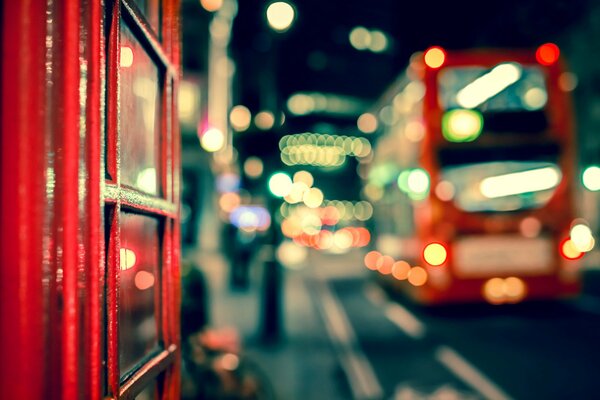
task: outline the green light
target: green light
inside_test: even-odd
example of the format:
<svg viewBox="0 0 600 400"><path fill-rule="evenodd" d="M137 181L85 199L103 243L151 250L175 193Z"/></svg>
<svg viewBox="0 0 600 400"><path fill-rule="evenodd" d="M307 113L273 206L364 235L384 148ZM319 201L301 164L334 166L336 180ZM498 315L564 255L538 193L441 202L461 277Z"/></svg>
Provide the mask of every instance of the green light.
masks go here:
<svg viewBox="0 0 600 400"><path fill-rule="evenodd" d="M411 170L403 170L399 175L397 181L398 186L400 190L406 193L410 193L410 189L408 185L408 178L410 174Z"/></svg>
<svg viewBox="0 0 600 400"><path fill-rule="evenodd" d="M483 126L483 115L477 110L457 109L445 113L442 118L442 132L445 139L451 142L470 142L476 139L481 134Z"/></svg>
<svg viewBox="0 0 600 400"><path fill-rule="evenodd" d="M400 190L407 194L412 200L423 200L428 196L430 184L429 174L423 168L417 168L405 170L398 176L397 183Z"/></svg>

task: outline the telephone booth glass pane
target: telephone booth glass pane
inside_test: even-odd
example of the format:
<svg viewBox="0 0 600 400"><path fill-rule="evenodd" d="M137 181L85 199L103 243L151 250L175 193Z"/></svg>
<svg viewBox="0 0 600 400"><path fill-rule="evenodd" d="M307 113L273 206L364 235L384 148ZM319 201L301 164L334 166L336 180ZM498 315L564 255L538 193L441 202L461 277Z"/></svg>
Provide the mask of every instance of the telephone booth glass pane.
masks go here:
<svg viewBox="0 0 600 400"><path fill-rule="evenodd" d="M145 356L157 348L158 340L156 307L159 288L160 255L159 222L154 218L137 214L121 213L120 274L119 297L119 358L121 374L131 368Z"/></svg>
<svg viewBox="0 0 600 400"><path fill-rule="evenodd" d="M160 159L159 154L160 110L160 94L161 94L159 69L133 34L126 24L122 22L121 27L120 62L120 83L119 88L120 104L119 117L121 146L120 151L121 182L126 185L134 187L149 194L156 195L161 193L159 174Z"/></svg>

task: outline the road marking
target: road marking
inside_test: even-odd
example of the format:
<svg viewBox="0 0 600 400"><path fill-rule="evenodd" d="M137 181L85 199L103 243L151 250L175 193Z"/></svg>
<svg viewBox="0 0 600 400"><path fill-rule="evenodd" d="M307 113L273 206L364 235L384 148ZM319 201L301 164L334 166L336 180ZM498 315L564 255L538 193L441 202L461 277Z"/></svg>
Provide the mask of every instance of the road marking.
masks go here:
<svg viewBox="0 0 600 400"><path fill-rule="evenodd" d="M457 390L450 384L445 384L437 388L432 393L423 392L414 388L405 382L401 384L397 385L392 400L469 400L478 400L479 396L474 393L466 392Z"/></svg>
<svg viewBox="0 0 600 400"><path fill-rule="evenodd" d="M420 339L424 337L426 331L424 325L411 313L405 308L399 304L391 303L386 306L385 313L386 317L401 329L408 335L415 339Z"/></svg>
<svg viewBox="0 0 600 400"><path fill-rule="evenodd" d="M446 346L441 346L436 349L435 355L436 359L458 377L482 395L484 398L492 400L508 400L512 398L507 394L481 372L478 370L459 354L454 350Z"/></svg>
<svg viewBox="0 0 600 400"><path fill-rule="evenodd" d="M383 390L376 376L372 367L360 346L358 342L346 315L335 295L329 288L326 282L320 281L318 289L321 301L316 302L324 318L327 331L339 357L341 365L345 372L355 400L374 400L383 398Z"/></svg>
<svg viewBox="0 0 600 400"><path fill-rule="evenodd" d="M387 318L405 333L414 339L422 339L426 333L425 325L413 314L407 309L401 305L388 300L386 295L381 288L372 284L366 286L365 291L365 295L375 306L383 308L384 314Z"/></svg>
<svg viewBox="0 0 600 400"><path fill-rule="evenodd" d="M387 297L381 288L372 283L365 285L365 290L364 288L365 295L373 304L379 307L384 305L387 301Z"/></svg>

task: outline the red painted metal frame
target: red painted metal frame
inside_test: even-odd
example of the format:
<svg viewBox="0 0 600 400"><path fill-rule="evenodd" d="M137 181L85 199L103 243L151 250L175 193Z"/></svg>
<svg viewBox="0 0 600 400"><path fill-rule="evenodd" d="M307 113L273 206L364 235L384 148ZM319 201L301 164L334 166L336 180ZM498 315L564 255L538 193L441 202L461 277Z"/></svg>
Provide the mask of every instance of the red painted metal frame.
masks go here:
<svg viewBox="0 0 600 400"><path fill-rule="evenodd" d="M171 82L175 81L178 61L174 62L167 51L178 46L170 42L179 37L176 13L180 10L174 2L164 1L163 6L163 40L161 44L134 4L127 0L120 0L113 3L109 18L111 22L108 37L108 90L107 94L108 120L107 138L108 170L111 178L105 191L105 204L111 208L107 277L107 361L108 395L114 398L132 398L155 378L161 380L156 387L161 389L160 398L173 399L179 398L179 302L179 269L178 204L179 194L173 192L172 181L179 172L179 159L175 157L172 148L179 140L174 121L174 93ZM123 206L129 211L162 218L162 262L156 314L160 341L166 350L154 356L124 381L119 380L124 371L119 370L118 359L119 351L118 347L119 259L119 243L120 239L119 216ZM120 117L118 101L120 21L126 17L134 26L132 30L154 60L161 64L164 75L161 102L161 127L159 139L159 177L162 189L161 198L141 194L136 190L121 185L119 170L121 156L118 123Z"/></svg>
<svg viewBox="0 0 600 400"><path fill-rule="evenodd" d="M0 353L4 357L0 369L0 397L20 399L99 399L106 395L116 398L132 398L154 379L161 379L162 399L179 399L179 179L179 141L174 95L179 77L179 1L163 0L162 43L147 28L138 13L134 18L155 56L165 64L161 150L161 168L164 199L155 202L145 197L130 202L135 191L120 186L118 125L119 25L121 9L135 10L128 0L61 0L54 2L29 1L3 2L2 129L0 153L0 202ZM122 207L163 219L163 267L158 315L164 348L124 382L120 382L118 358L119 217ZM116 187L117 196L105 198ZM110 247L105 246L106 231ZM106 183L106 170L110 177Z"/></svg>
<svg viewBox="0 0 600 400"><path fill-rule="evenodd" d="M2 69L2 126L0 152L1 191L0 226L0 350L3 360L0 364L0 397L10 399L41 399L47 388L44 341L45 328L44 313L46 304L43 292L43 254L42 237L46 200L46 155L44 149L45 137L39 132L44 132L47 112L44 106L45 92L45 46L46 24L45 5L35 1L3 2L2 41L3 56Z"/></svg>

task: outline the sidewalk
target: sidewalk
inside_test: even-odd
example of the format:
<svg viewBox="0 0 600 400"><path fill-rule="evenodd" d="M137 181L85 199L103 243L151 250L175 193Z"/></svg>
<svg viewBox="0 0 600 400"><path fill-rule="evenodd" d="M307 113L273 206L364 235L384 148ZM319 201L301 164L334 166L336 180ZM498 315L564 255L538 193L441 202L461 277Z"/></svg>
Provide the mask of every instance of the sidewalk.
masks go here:
<svg viewBox="0 0 600 400"><path fill-rule="evenodd" d="M359 265L355 262L356 256L338 256L318 254L311 254L305 267L300 270L284 269L282 281L284 286L283 296L284 306L282 321L283 328L280 341L273 344L265 344L260 337L261 299L263 264L258 256L251 268L250 288L245 291L232 291L229 287L229 266L221 254L217 252L202 253L197 251L188 253L188 258L196 262L205 274L209 285L212 325L217 328L235 327L240 335L245 353L258 363L270 379L275 388L278 399L288 400L321 399L347 399L351 397L348 387L315 302L318 298L313 292L311 282L318 276L322 279L363 272Z"/></svg>

